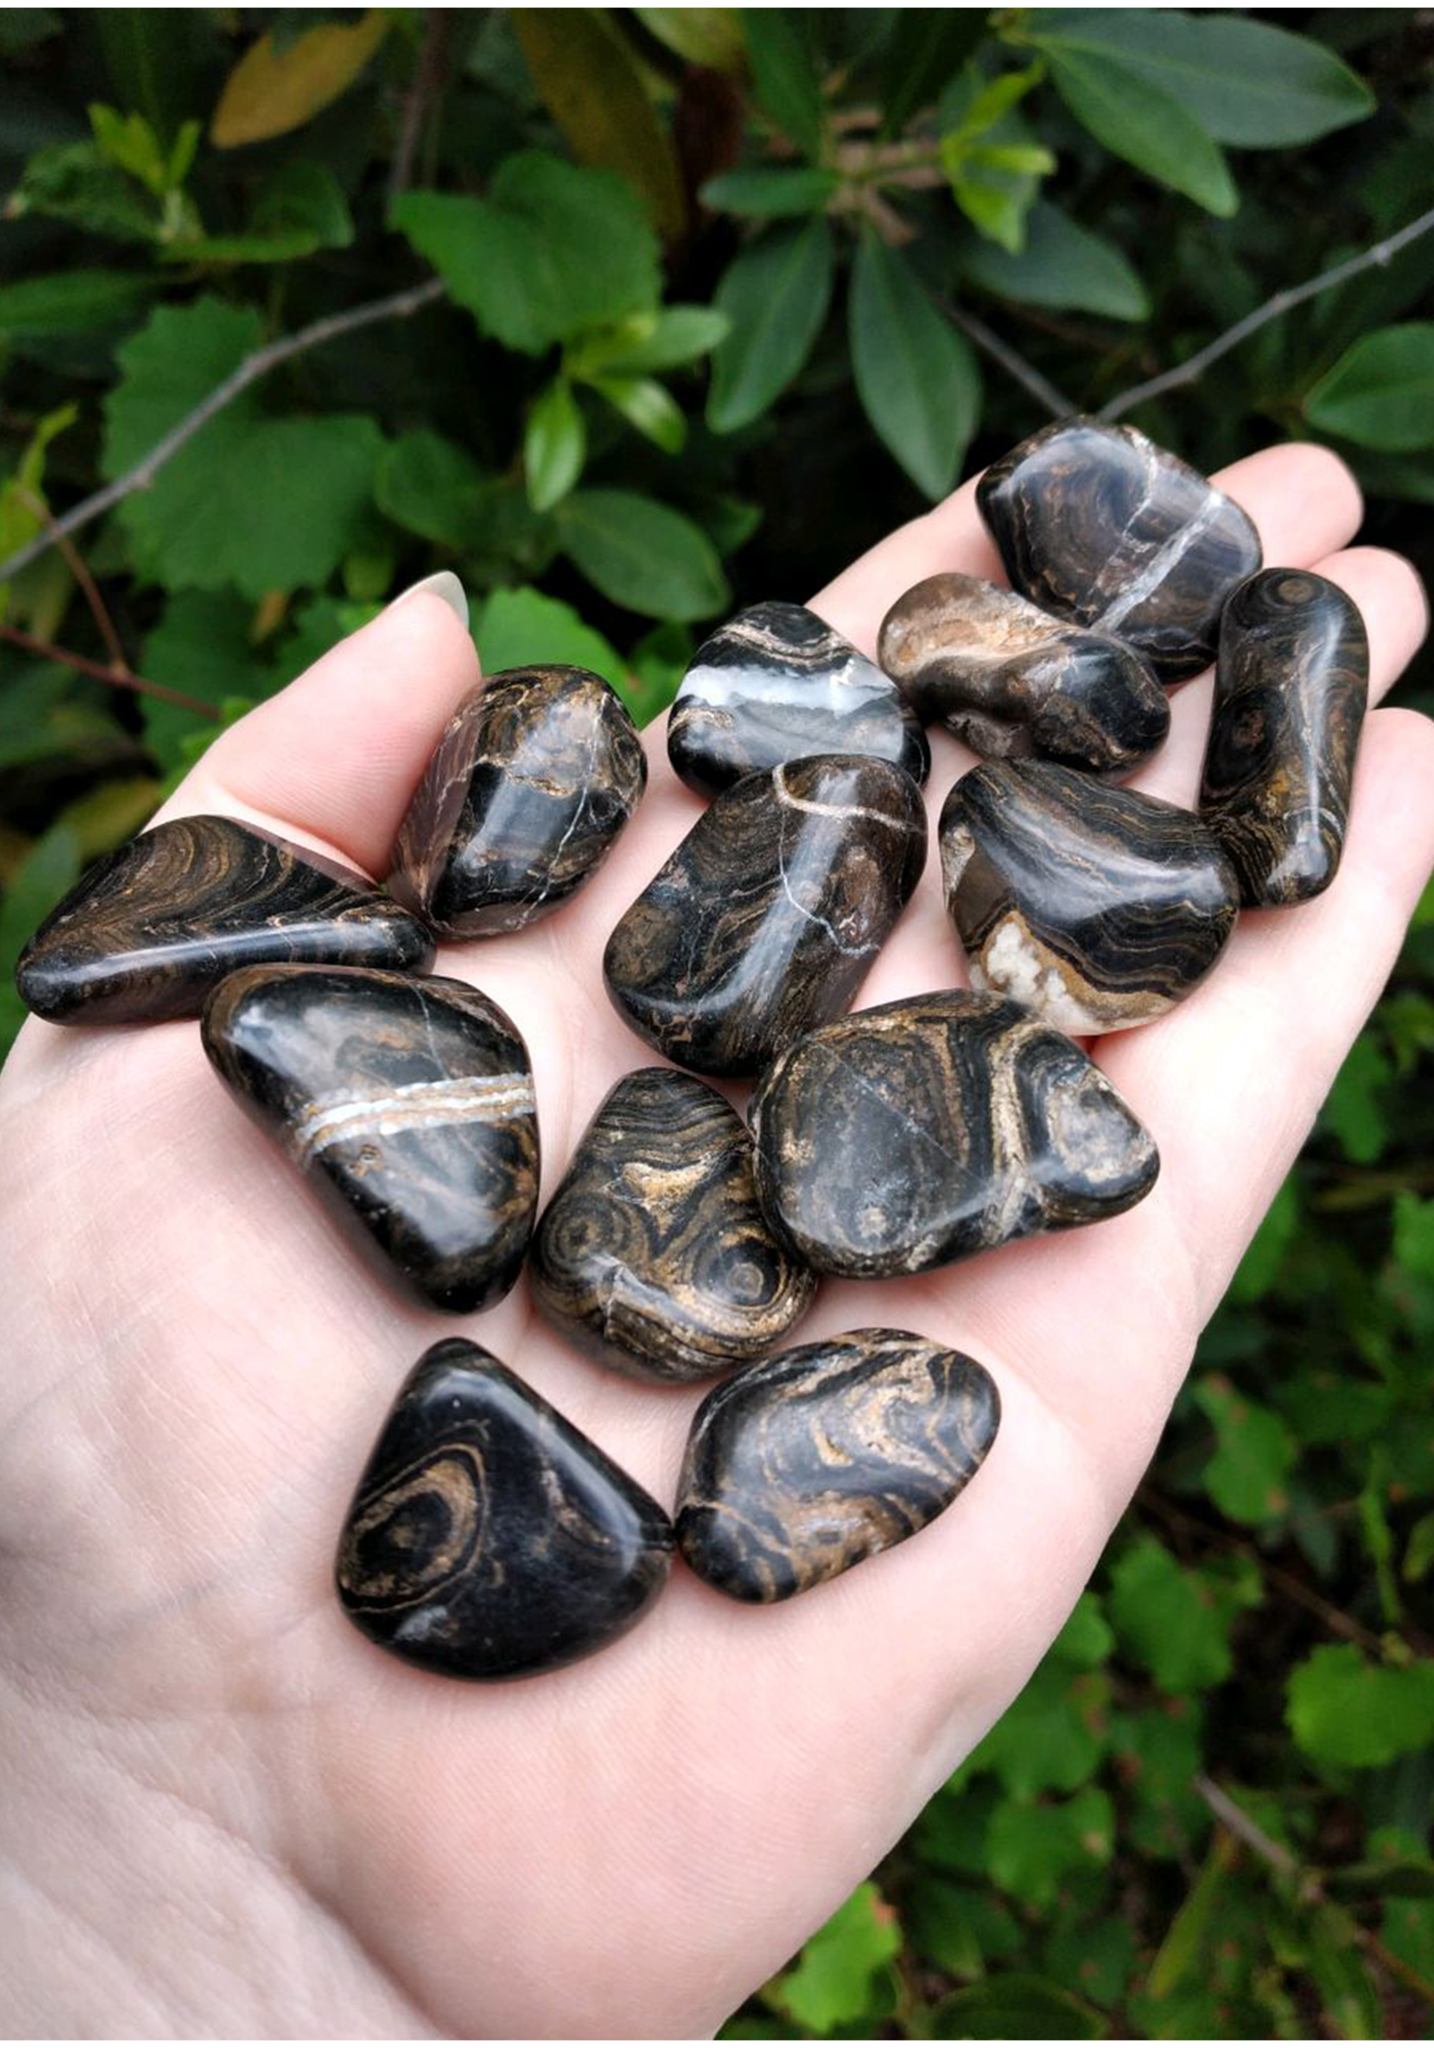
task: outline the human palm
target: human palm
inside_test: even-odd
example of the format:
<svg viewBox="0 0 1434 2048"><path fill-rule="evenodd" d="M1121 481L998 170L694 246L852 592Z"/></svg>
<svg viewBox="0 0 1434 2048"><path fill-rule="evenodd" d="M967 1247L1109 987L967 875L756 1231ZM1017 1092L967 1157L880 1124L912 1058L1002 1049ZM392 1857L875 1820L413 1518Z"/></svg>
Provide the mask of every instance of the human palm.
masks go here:
<svg viewBox="0 0 1434 2048"><path fill-rule="evenodd" d="M0 1757L10 1770L0 1841L11 1878L7 2010L22 2032L689 2034L711 2028L837 1905L1018 1690L1066 1616L1152 1452L1195 1341L1381 985L1434 854L1434 728L1412 713L1385 710L1367 722L1343 869L1327 895L1296 911L1246 916L1208 983L1168 1018L1096 1044L1095 1056L1159 1143L1163 1173L1145 1203L1101 1227L1010 1247L911 1281L825 1285L800 1337L883 1323L953 1343L989 1365L1003 1393L1004 1426L979 1480L918 1540L788 1605L747 1610L678 1569L650 1617L600 1657L520 1685L465 1687L401 1667L348 1628L330 1591L333 1543L356 1475L404 1371L441 1334L470 1333L539 1389L660 1499L670 1502L695 1392L633 1385L573 1355L532 1311L525 1283L489 1315L453 1321L405 1303L359 1262L285 1160L209 1073L194 1024L66 1031L30 1022L0 1080L0 1271L5 1275L0 1420ZM168 808L240 814L380 875L409 795L449 709L477 676L471 644L443 603L422 595L386 613L216 743ZM549 1192L601 1095L649 1055L608 1005L599 966L606 934L701 809L672 776L654 730L649 794L607 865L576 902L527 932L441 950L437 970L479 984L518 1022L533 1057ZM1355 595L1370 626L1373 696L1387 690L1425 630L1418 581L1395 556L1345 547L1359 523L1356 488L1333 457L1295 446L1243 461L1220 480L1261 525L1267 562L1317 567ZM946 568L1000 577L968 488L867 555L814 601L821 614L871 652L882 612L914 580ZM861 992L862 1006L963 980L934 862ZM1207 677L1175 695L1171 738L1138 786L1193 801L1211 693ZM934 733L933 811L971 758Z"/></svg>

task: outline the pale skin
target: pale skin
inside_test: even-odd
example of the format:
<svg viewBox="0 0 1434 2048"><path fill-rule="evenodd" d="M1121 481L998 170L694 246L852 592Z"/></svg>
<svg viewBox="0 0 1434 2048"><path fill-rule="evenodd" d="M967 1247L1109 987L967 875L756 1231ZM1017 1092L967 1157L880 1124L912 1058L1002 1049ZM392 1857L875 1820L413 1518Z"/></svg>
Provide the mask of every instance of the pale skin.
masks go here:
<svg viewBox="0 0 1434 2048"><path fill-rule="evenodd" d="M918 1539L791 1603L757 1611L727 1602L681 1569L643 1625L604 1653L558 1674L496 1688L459 1685L399 1666L350 1629L330 1592L332 1546L359 1468L406 1368L438 1336L466 1333L491 1348L669 1505L695 1393L638 1387L575 1356L533 1314L524 1285L486 1317L450 1320L407 1304L342 1242L299 1177L214 1080L192 1023L84 1031L28 1023L0 1079L0 1773L0 2010L18 2035L689 2035L710 2031L841 1902L1019 1690L1067 1615L1150 1458L1194 1345L1386 977L1434 857L1434 727L1411 711L1381 710L1366 722L1344 866L1329 893L1299 910L1246 917L1210 980L1167 1019L1097 1043L1095 1056L1158 1140L1164 1168L1150 1199L1122 1218L899 1283L827 1285L800 1335L887 1324L958 1345L990 1366L1005 1399L1001 1437L971 1490ZM246 816L380 876L406 803L451 706L479 676L471 640L441 600L420 594L390 610L217 742L166 809ZM701 810L668 770L658 721L645 804L598 878L563 912L522 934L440 951L438 970L476 983L510 1011L533 1053L549 1192L592 1111L618 1076L652 1059L611 1010L598 971L607 932ZM1244 460L1220 479L1260 524L1267 562L1317 568L1351 591L1369 622L1374 700L1388 691L1426 630L1421 586L1397 556L1349 546L1361 519L1354 481L1330 454L1289 446ZM881 544L817 596L816 609L870 652L885 608L914 581L945 568L997 574L969 488ZM963 980L935 859L859 996L862 1006ZM1211 692L1208 676L1176 693L1171 739L1138 786L1193 800ZM931 814L971 758L935 734Z"/></svg>

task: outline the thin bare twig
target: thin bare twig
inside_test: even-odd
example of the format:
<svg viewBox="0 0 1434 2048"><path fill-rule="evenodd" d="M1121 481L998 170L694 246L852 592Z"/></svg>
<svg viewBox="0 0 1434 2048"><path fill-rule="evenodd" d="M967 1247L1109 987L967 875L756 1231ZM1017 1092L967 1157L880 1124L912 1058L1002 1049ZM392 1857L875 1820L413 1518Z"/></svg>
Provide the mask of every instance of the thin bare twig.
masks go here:
<svg viewBox="0 0 1434 2048"><path fill-rule="evenodd" d="M442 87L447 65L448 17L446 10L431 7L427 13L425 36L413 80L405 96L402 122L387 184L386 203L389 208L409 185L425 117Z"/></svg>
<svg viewBox="0 0 1434 2048"><path fill-rule="evenodd" d="M39 658L69 667L111 685L177 705L215 719L220 716L220 707L182 692L137 676L127 671L121 673L112 667L51 642L40 639L6 623L0 621L0 638Z"/></svg>
<svg viewBox="0 0 1434 2048"><path fill-rule="evenodd" d="M149 487L160 469L208 422L253 383L286 360L378 321L406 317L441 297L446 287L436 278L386 297L321 319L252 353L215 389L121 477L85 499L55 520L53 526L0 564L0 583L8 579L62 538L86 526L136 491Z"/></svg>
<svg viewBox="0 0 1434 2048"><path fill-rule="evenodd" d="M943 312L982 350L990 357L1055 419L1067 418L1078 410L1073 403L977 316L955 303L941 302Z"/></svg>
<svg viewBox="0 0 1434 2048"><path fill-rule="evenodd" d="M125 676L132 672L111 615L88 568L78 550L67 535L54 532L54 537L84 598L118 675ZM56 529L57 522L44 500L22 486L17 486L17 494L23 503L51 529Z"/></svg>

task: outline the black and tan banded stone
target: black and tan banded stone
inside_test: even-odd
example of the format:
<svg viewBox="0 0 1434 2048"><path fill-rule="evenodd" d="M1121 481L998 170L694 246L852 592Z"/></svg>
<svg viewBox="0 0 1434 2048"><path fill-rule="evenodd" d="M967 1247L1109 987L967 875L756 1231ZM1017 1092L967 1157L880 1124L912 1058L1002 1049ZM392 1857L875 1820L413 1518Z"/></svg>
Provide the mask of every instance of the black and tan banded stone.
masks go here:
<svg viewBox="0 0 1434 2048"><path fill-rule="evenodd" d="M489 1353L472 1343L448 1339L433 1346L410 1373L379 1436L344 1524L335 1570L339 1600L353 1625L380 1647L423 1669L470 1681L520 1678L572 1663L610 1644L638 1621L666 1582L674 1543L671 1523L661 1508L589 1439Z"/></svg>
<svg viewBox="0 0 1434 2048"><path fill-rule="evenodd" d="M849 1016L803 1037L773 1064L751 1101L759 1196L768 1218L803 1261L820 1274L876 1280L922 1272L1016 1239L1099 1221L1130 1208L1150 1192L1159 1167L1155 1144L1103 1075L1075 1043L1009 1000L970 991L945 991L898 1001Z"/></svg>
<svg viewBox="0 0 1434 2048"><path fill-rule="evenodd" d="M552 664L497 672L465 697L449 722L410 804L398 836L389 883L392 893L447 937L469 938L520 929L562 907L598 870L639 802L647 780L645 756L632 719L604 679L582 668Z"/></svg>
<svg viewBox="0 0 1434 2048"><path fill-rule="evenodd" d="M1102 775L1124 776L1150 756L1166 737L1170 721L1169 699L1137 653L1115 637L1051 617L1017 593L964 574L951 572L926 578L904 594L885 616L880 635L880 659L925 719L940 721L955 737L983 757L1043 757Z"/></svg>
<svg viewBox="0 0 1434 2048"><path fill-rule="evenodd" d="M1046 611L1117 636L1133 645L1164 683L1175 683L1194 675L1214 659L1221 611L1232 589L1261 565L1260 541L1248 514L1195 470L1129 426L1079 418L1043 428L987 470L977 486L977 502L1014 587Z"/></svg>
<svg viewBox="0 0 1434 2048"><path fill-rule="evenodd" d="M783 1339L809 1306L817 1282L774 1238L756 1199L751 1137L736 1111L715 1091L693 1075L653 1066L628 1075L611 1090L591 1121L534 1236L529 1276L536 1301L548 1319L588 1356L636 1378L669 1382L703 1380L747 1363Z"/></svg>
<svg viewBox="0 0 1434 2048"><path fill-rule="evenodd" d="M901 1331L868 1327L790 1350L751 1368L708 1394L695 1417L679 1482L676 1521L678 1546L691 1569L716 1589L743 1602L776 1602L807 1590L916 1534L950 1505L979 1469L996 1436L1000 1414L999 1394L988 1372L969 1357Z"/></svg>
<svg viewBox="0 0 1434 2048"><path fill-rule="evenodd" d="M972 986L1012 996L1054 1026L1080 1035L1116 1030L1158 1017L1191 992L1209 972L1234 928L1240 892L1233 868L1210 829L1195 813L1151 796L1108 786L1054 763L984 763L955 784L940 814L939 839L947 907L967 955Z"/></svg>
<svg viewBox="0 0 1434 2048"><path fill-rule="evenodd" d="M923 783L930 769L930 751L919 717L890 678L812 611L797 603L769 602L748 607L701 644L683 679L668 717L668 755L678 776L701 795L713 796L747 774L816 753L864 754L895 763Z"/></svg>
<svg viewBox="0 0 1434 2048"><path fill-rule="evenodd" d="M422 971L433 959L433 942L421 924L357 872L259 829L225 817L200 815L158 824L95 864L44 922L19 959L16 980L22 999L34 1013L58 1025L151 1022L198 1016L212 987L230 972L252 962L319 961Z"/></svg>
<svg viewBox="0 0 1434 2048"><path fill-rule="evenodd" d="M612 1001L636 1034L678 1065L721 1076L753 1075L791 1038L845 1009L915 887L925 858L927 830L921 792L909 774L887 762L830 754L751 774L718 797L617 925L605 950L604 973Z"/></svg>
<svg viewBox="0 0 1434 2048"><path fill-rule="evenodd" d="M1352 599L1335 584L1309 571L1277 568L1252 576L1231 598L1223 619L1212 717L1199 808L1239 875L1244 905L1277 908L1314 898L1333 881L1342 853L1357 750L1367 701L1369 650L1364 621Z"/></svg>
<svg viewBox="0 0 1434 2048"><path fill-rule="evenodd" d="M438 977L417 979L386 972L303 967L257 968L231 975L213 993L203 1016L202 1037L210 1062L240 1103L307 1175L346 1231L433 1307L463 1313L489 1308L507 1293L518 1276L531 1233L539 1186L539 1131L529 1055L519 1032L498 1005L464 982Z"/></svg>

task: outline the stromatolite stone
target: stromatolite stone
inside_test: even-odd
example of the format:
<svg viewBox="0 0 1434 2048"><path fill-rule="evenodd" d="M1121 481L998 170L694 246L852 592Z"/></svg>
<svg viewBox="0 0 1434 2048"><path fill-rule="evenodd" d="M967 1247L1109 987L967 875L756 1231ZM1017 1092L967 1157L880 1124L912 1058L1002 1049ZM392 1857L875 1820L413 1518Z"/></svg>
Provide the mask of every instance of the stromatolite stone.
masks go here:
<svg viewBox="0 0 1434 2048"><path fill-rule="evenodd" d="M1365 622L1345 591L1313 572L1270 568L1246 581L1229 601L1222 624L1213 715L1202 780L1200 811L1236 868L1245 905L1272 907L1297 903L1319 894L1334 878L1342 852L1358 742L1366 706L1369 656Z"/></svg>
<svg viewBox="0 0 1434 2048"><path fill-rule="evenodd" d="M1040 756L1105 775L1123 775L1133 770L1163 742L1170 724L1169 699L1139 656L1115 637L1050 617L1019 594L954 571L928 578L905 593L887 614L880 632L880 660L925 718L940 721L971 750L988 757Z"/></svg>
<svg viewBox="0 0 1434 2048"><path fill-rule="evenodd" d="M445 1340L426 1352L405 1382L360 1481L340 1542L336 1571L339 1598L350 1619L371 1640L409 1663L450 1676L478 1680L516 1678L558 1668L602 1648L632 1627L660 1591L669 1571L674 1532L664 1511L593 1443L488 1352L463 1340Z"/></svg>
<svg viewBox="0 0 1434 2048"><path fill-rule="evenodd" d="M782 1339L806 1310L817 1283L774 1238L756 1200L751 1135L726 1099L695 1077L666 1068L648 1068L628 1075L607 1095L586 1131L535 1235L529 1271L535 1298L547 1317L589 1355L639 1379L699 1381L749 1361Z"/></svg>
<svg viewBox="0 0 1434 2048"><path fill-rule="evenodd" d="M1160 1015L1192 991L1209 971L1233 930L1238 904L1237 877L1212 833L1196 814L1156 798L1108 786L1052 763L985 763L957 781L942 810L939 833L946 903L967 954L972 986L1010 995L1062 1030L1085 1034L1121 1029Z"/></svg>
<svg viewBox="0 0 1434 2048"><path fill-rule="evenodd" d="M388 885L397 899L418 911L442 934L464 938L520 929L562 906L595 874L636 807L646 783L646 761L635 727L620 700L601 677L583 668L555 665L502 670L467 695L450 720L401 826Z"/></svg>
<svg viewBox="0 0 1434 2048"><path fill-rule="evenodd" d="M927 831L921 793L912 778L892 764L853 756L819 756L748 776L718 797L618 924L607 945L603 969L614 1004L637 1034L677 1064L728 1077L754 1074L785 1042L844 1010L917 883L925 857Z"/></svg>
<svg viewBox="0 0 1434 2048"><path fill-rule="evenodd" d="M229 972L253 962L319 961L422 971L433 959L433 944L423 926L358 873L257 828L220 816L195 816L159 824L97 863L45 921L19 959L18 990L30 1010L54 1023L126 1023L198 1016L210 989Z"/></svg>
<svg viewBox="0 0 1434 2048"><path fill-rule="evenodd" d="M714 795L749 773L816 753L862 754L894 762L923 783L931 767L929 748L919 717L888 676L805 606L770 601L747 608L702 644L682 681L668 719L668 755L680 779L703 795Z"/></svg>
<svg viewBox="0 0 1434 2048"><path fill-rule="evenodd" d="M807 1590L915 1534L947 1508L978 1470L996 1436L1001 1411L996 1386L984 1368L964 1355L900 1331L870 1327L787 1351L744 1372L706 1396L693 1423L678 1489L677 1540L686 1562L708 1583L739 1601L774 1602Z"/></svg>
<svg viewBox="0 0 1434 2048"><path fill-rule="evenodd" d="M229 976L215 991L204 1013L202 1037L212 1065L248 1112L272 1134L314 1183L343 1223L433 1306L461 1313L487 1308L507 1293L518 1276L531 1232L539 1183L539 1135L530 1061L522 1037L501 1009L472 987L456 980L320 967L258 967Z"/></svg>
<svg viewBox="0 0 1434 2048"><path fill-rule="evenodd" d="M921 1272L1018 1238L1102 1220L1134 1206L1155 1184L1159 1158L1149 1135L1079 1046L1010 1000L971 991L945 991L898 1001L849 1016L805 1036L774 1063L751 1102L759 1195L767 1215L803 1261L819 1273L871 1280Z"/></svg>
<svg viewBox="0 0 1434 2048"><path fill-rule="evenodd" d="M1041 430L987 470L977 486L977 502L1015 588L1049 612L1119 636L1135 647L1165 683L1195 675L1214 658L1221 610L1233 587L1261 565L1260 541L1249 515L1192 468L1131 427L1076 418Z"/></svg>

